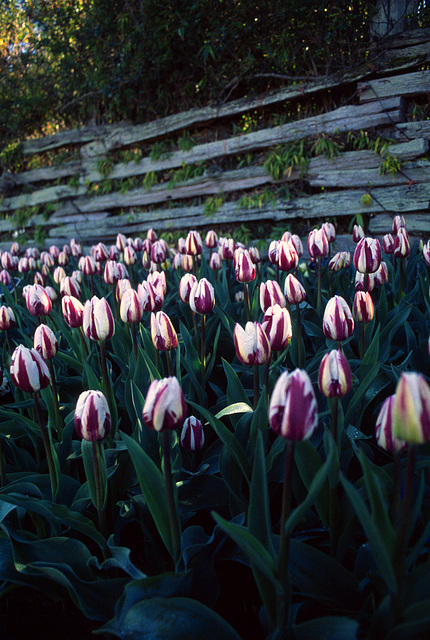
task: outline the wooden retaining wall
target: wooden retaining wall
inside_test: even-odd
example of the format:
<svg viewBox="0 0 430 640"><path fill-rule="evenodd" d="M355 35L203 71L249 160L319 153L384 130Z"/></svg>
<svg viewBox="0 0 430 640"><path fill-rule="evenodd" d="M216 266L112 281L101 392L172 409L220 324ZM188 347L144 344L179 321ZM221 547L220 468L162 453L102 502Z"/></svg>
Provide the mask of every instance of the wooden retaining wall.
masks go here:
<svg viewBox="0 0 430 640"><path fill-rule="evenodd" d="M66 148L74 159L56 165L52 163L19 173L0 175L0 238L9 245L12 232L43 228L46 232L46 243L60 243L74 237L85 245L98 241L113 242L119 231L127 235L143 235L150 226L160 231L259 222L292 225L299 220L311 227L320 220L361 216L367 221L369 233L379 235L390 231L392 216L401 212L416 235L430 236L430 161L428 157L430 132L430 88L430 30L421 29L373 47L365 64L355 71L339 77L313 79L257 98L237 100L221 106L193 110L135 126L126 124L78 129L23 142L22 152L26 160L39 156L44 158ZM305 173L294 165L275 179L264 166L264 159L274 147L297 144L301 140L336 139L349 133L364 138L364 131L371 137L389 138L394 141L383 156L367 148L335 154L331 159L323 155L311 158ZM281 115L292 104L305 106L300 119L245 132L243 128L231 136L231 122L249 116L258 121L258 115L268 109ZM188 132L196 139L195 145L185 150L176 145L155 157L150 146L162 141L176 142ZM347 104L318 113L322 105L331 105L333 91L344 93ZM290 197L258 198L280 184L290 188ZM118 152L129 149L141 152L138 161L118 162ZM181 181L168 178L187 168L197 169L193 178ZM399 162L397 171L385 172L381 170L387 155ZM212 216L208 216L208 197L219 202ZM141 183L127 190L123 183L138 178ZM103 188L110 180L114 188L103 194Z"/></svg>

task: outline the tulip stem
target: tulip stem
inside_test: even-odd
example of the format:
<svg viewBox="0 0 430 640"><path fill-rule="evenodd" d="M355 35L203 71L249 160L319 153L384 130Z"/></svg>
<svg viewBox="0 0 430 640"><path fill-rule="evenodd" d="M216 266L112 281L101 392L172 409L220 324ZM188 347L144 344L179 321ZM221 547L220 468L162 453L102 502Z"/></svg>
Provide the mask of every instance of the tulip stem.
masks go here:
<svg viewBox="0 0 430 640"><path fill-rule="evenodd" d="M301 317L300 308L299 304L296 304L296 311L297 333L297 352L298 368L303 368L303 361L302 340L302 330Z"/></svg>
<svg viewBox="0 0 430 640"><path fill-rule="evenodd" d="M258 403L259 395L259 367L257 364L253 364L253 405L254 411L256 408Z"/></svg>
<svg viewBox="0 0 430 640"><path fill-rule="evenodd" d="M104 499L103 490L101 482L100 451L100 441L92 441L92 452L96 498L96 506L97 510L99 527L100 531L105 538L107 537L107 531L106 516L104 506Z"/></svg>
<svg viewBox="0 0 430 640"><path fill-rule="evenodd" d="M278 597L277 610L277 616L278 636L279 640L286 640L287 636L287 627L289 623L289 615L291 591L290 576L288 569L289 552L290 544L290 532L286 532L285 526L291 510L291 481L294 458L295 441L288 440L284 471L280 536L280 544L278 564L278 577L283 589L282 594Z"/></svg>
<svg viewBox="0 0 430 640"><path fill-rule="evenodd" d="M201 328L201 352L200 356L201 364L201 381L203 382L204 375L205 371L205 347L206 335L205 337L206 331L206 315L202 315Z"/></svg>
<svg viewBox="0 0 430 640"><path fill-rule="evenodd" d="M249 294L248 283L244 283L244 297L246 310L247 318L247 322L251 321L251 314L250 299Z"/></svg>
<svg viewBox="0 0 430 640"><path fill-rule="evenodd" d="M132 340L134 356L135 366L137 366L138 356L138 345L137 340L136 323L132 322L131 324L130 322L130 329Z"/></svg>
<svg viewBox="0 0 430 640"><path fill-rule="evenodd" d="M56 471L52 451L52 446L49 435L43 416L38 392L34 392L34 396L35 408L37 417L47 458L51 486L52 500L54 503L55 501L58 490Z"/></svg>
<svg viewBox="0 0 430 640"><path fill-rule="evenodd" d="M112 296L113 300L114 314L115 320L119 321L119 317L118 302L116 296L116 286L114 283L112 286Z"/></svg>
<svg viewBox="0 0 430 640"><path fill-rule="evenodd" d="M11 356L15 348L13 348L11 343L9 334L8 330L5 330L6 341L7 343L9 353L10 353Z"/></svg>
<svg viewBox="0 0 430 640"><path fill-rule="evenodd" d="M54 402L55 416L55 422L59 441L63 440L62 439L62 423L59 406L58 393L58 389L57 387L55 373L52 361L51 359L46 360L49 371L51 378L52 389Z"/></svg>
<svg viewBox="0 0 430 640"><path fill-rule="evenodd" d="M168 376L171 377L173 376L173 368L172 361L171 350L167 350L166 353L167 368Z"/></svg>
<svg viewBox="0 0 430 640"><path fill-rule="evenodd" d="M108 440L113 441L116 435L117 421L117 409L115 400L113 395L112 386L108 373L107 365L105 341L99 341L101 367L104 392L107 399L111 416L111 429Z"/></svg>
<svg viewBox="0 0 430 640"><path fill-rule="evenodd" d="M317 258L318 281L317 298L317 313L320 317L321 314L322 298L322 276L321 261L321 257Z"/></svg>
<svg viewBox="0 0 430 640"><path fill-rule="evenodd" d="M365 351L365 323L361 322L360 325L360 341L359 350L360 360L363 360Z"/></svg>
<svg viewBox="0 0 430 640"><path fill-rule="evenodd" d="M82 327L81 325L78 329L82 347L82 353L83 359L87 358L89 354L88 349L83 331Z"/></svg>
<svg viewBox="0 0 430 640"><path fill-rule="evenodd" d="M181 545L181 538L180 523L175 500L173 478L171 468L170 443L170 433L167 429L161 432L162 438L163 464L163 469L165 481L171 535L172 547L172 556L176 567L176 565L180 557Z"/></svg>

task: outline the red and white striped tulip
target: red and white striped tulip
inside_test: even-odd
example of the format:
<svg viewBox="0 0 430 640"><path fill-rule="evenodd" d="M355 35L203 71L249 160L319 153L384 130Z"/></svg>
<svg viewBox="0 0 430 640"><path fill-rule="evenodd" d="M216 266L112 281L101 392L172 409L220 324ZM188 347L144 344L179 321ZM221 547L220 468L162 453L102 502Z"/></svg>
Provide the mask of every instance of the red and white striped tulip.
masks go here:
<svg viewBox="0 0 430 640"><path fill-rule="evenodd" d="M158 432L176 429L179 425L183 423L187 412L186 405L182 390L176 377L170 377L159 380L153 380L148 390L143 411L143 419L147 427Z"/></svg>
<svg viewBox="0 0 430 640"><path fill-rule="evenodd" d="M354 320L350 308L344 299L340 296L336 295L329 300L324 311L323 322L323 330L326 338L336 341L342 341L350 337L354 330Z"/></svg>
<svg viewBox="0 0 430 640"><path fill-rule="evenodd" d="M335 349L325 354L320 364L318 382L320 391L327 397L342 397L350 392L352 381L352 373L348 362L341 349Z"/></svg>
<svg viewBox="0 0 430 640"><path fill-rule="evenodd" d="M215 295L213 285L205 278L203 278L196 282L191 289L189 303L192 310L196 313L203 315L209 314L213 309L215 305Z"/></svg>
<svg viewBox="0 0 430 640"><path fill-rule="evenodd" d="M43 358L45 360L50 360L56 356L58 349L58 341L52 329L44 324L40 324L36 329L34 335L34 347Z"/></svg>
<svg viewBox="0 0 430 640"><path fill-rule="evenodd" d="M90 340L101 342L113 336L115 332L115 325L111 309L106 299L93 296L91 300L87 300L84 306L82 327L85 334Z"/></svg>
<svg viewBox="0 0 430 640"><path fill-rule="evenodd" d="M49 371L46 363L38 352L34 349L28 348L21 344L13 351L11 359L10 376L12 381L17 388L23 391L31 393L37 392L47 387L51 380Z"/></svg>
<svg viewBox="0 0 430 640"><path fill-rule="evenodd" d="M151 335L152 341L157 350L162 351L168 351L178 347L178 339L177 334L168 315L162 311L158 311L157 313L151 313Z"/></svg>
<svg viewBox="0 0 430 640"><path fill-rule="evenodd" d="M298 441L309 439L318 425L318 408L315 395L309 375L303 370L297 369L290 373L284 371L278 379L272 394L269 407L269 425L274 432L286 439L293 441Z"/></svg>
<svg viewBox="0 0 430 640"><path fill-rule="evenodd" d="M97 442L102 440L110 433L111 427L111 417L107 400L102 391L91 390L82 392L79 397L76 405L74 419L74 426L78 436L89 442Z"/></svg>
<svg viewBox="0 0 430 640"><path fill-rule="evenodd" d="M288 310L277 305L274 305L266 310L261 324L269 340L272 351L283 351L288 345L292 337L292 326L290 314Z"/></svg>
<svg viewBox="0 0 430 640"><path fill-rule="evenodd" d="M234 343L237 357L243 364L252 365L260 365L269 361L271 354L271 348L269 339L261 324L257 322L246 322L245 330L240 324L236 323L234 330Z"/></svg>

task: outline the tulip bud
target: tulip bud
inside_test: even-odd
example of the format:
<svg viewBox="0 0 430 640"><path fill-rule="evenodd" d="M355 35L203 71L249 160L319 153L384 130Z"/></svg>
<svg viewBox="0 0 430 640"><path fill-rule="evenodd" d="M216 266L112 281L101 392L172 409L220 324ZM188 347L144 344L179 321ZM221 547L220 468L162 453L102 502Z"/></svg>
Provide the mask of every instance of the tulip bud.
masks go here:
<svg viewBox="0 0 430 640"><path fill-rule="evenodd" d="M14 350L11 358L10 375L12 381L18 389L31 393L40 391L48 386L51 380L48 368L41 355L34 349L30 349L21 344Z"/></svg>
<svg viewBox="0 0 430 640"><path fill-rule="evenodd" d="M104 275L103 275L105 283L109 285L113 285L117 283L120 278L120 273L118 267L118 263L111 259L106 261L104 269Z"/></svg>
<svg viewBox="0 0 430 640"><path fill-rule="evenodd" d="M291 240L294 245L299 258L303 255L304 251L302 242L300 238L297 234L293 234L292 233Z"/></svg>
<svg viewBox="0 0 430 640"><path fill-rule="evenodd" d="M156 232L152 229L149 229L147 232L147 239L152 243L156 242L157 240L157 236Z"/></svg>
<svg viewBox="0 0 430 640"><path fill-rule="evenodd" d="M307 246L309 255L312 261L314 261L319 258L326 257L329 251L329 245L327 237L325 232L323 228L319 229L314 229L309 233Z"/></svg>
<svg viewBox="0 0 430 640"><path fill-rule="evenodd" d="M278 247L278 266L281 271L290 271L296 269L299 261L299 257L295 248L291 240L289 241L283 241L279 242Z"/></svg>
<svg viewBox="0 0 430 640"><path fill-rule="evenodd" d="M400 227L396 236L394 240L393 255L397 258L406 258L410 253L410 242L409 235L405 227Z"/></svg>
<svg viewBox="0 0 430 640"><path fill-rule="evenodd" d="M325 222L321 225L327 237L327 239L329 243L333 243L335 241L336 237L336 232L335 228L333 224L329 222Z"/></svg>
<svg viewBox="0 0 430 640"><path fill-rule="evenodd" d="M415 372L402 373L397 385L393 409L393 435L409 444L418 444L430 441L430 388L424 376Z"/></svg>
<svg viewBox="0 0 430 640"><path fill-rule="evenodd" d="M142 318L143 312L142 303L136 291L131 288L125 291L121 299L120 308L120 314L121 320L125 323L135 323L139 322Z"/></svg>
<svg viewBox="0 0 430 640"><path fill-rule="evenodd" d="M10 285L12 282L12 278L7 270L4 269L0 271L0 282L6 286Z"/></svg>
<svg viewBox="0 0 430 640"><path fill-rule="evenodd" d="M374 275L373 273L373 281L375 286L383 286L383 285L388 283L389 280L389 276L387 264L385 262L381 262L380 266L378 270ZM368 288L369 292L373 289Z"/></svg>
<svg viewBox="0 0 430 640"><path fill-rule="evenodd" d="M336 295L329 300L326 306L323 318L323 330L326 338L336 341L341 341L350 337L354 330L354 320L349 307L345 300L340 296Z"/></svg>
<svg viewBox="0 0 430 640"><path fill-rule="evenodd" d="M264 314L267 308L273 306L277 304L282 307L286 307L286 301L279 284L275 281L269 280L264 283L261 283L260 290L260 307Z"/></svg>
<svg viewBox="0 0 430 640"><path fill-rule="evenodd" d="M18 266L18 272L21 273L27 273L30 271L29 260L27 257L23 257L19 259Z"/></svg>
<svg viewBox="0 0 430 640"><path fill-rule="evenodd" d="M115 331L115 325L111 309L106 299L93 296L91 300L86 300L84 307L82 324L85 335L90 339L96 341L103 341L113 336Z"/></svg>
<svg viewBox="0 0 430 640"><path fill-rule="evenodd" d="M341 349L338 349L327 352L320 363L318 383L320 391L327 397L342 397L350 392L352 381L352 375L350 367Z"/></svg>
<svg viewBox="0 0 430 640"><path fill-rule="evenodd" d="M229 238L230 239L224 238L222 244L220 244L221 255L222 259L227 260L232 260L234 255L235 247L235 243L233 239Z"/></svg>
<svg viewBox="0 0 430 640"><path fill-rule="evenodd" d="M260 253L257 247L253 246L252 245L249 249L249 254L253 263L256 265L260 263L261 262L261 258Z"/></svg>
<svg viewBox="0 0 430 640"><path fill-rule="evenodd" d="M157 350L162 351L167 351L178 347L178 339L177 334L169 317L163 311L159 311L156 313L151 313L151 336L153 343Z"/></svg>
<svg viewBox="0 0 430 640"><path fill-rule="evenodd" d="M394 240L392 235L390 234L386 234L383 236L382 243L382 247L383 251L387 254L389 254L393 253L394 245Z"/></svg>
<svg viewBox="0 0 430 640"><path fill-rule="evenodd" d="M161 292L165 295L167 291L167 285L165 272L155 271L147 275L147 281L154 286L157 291Z"/></svg>
<svg viewBox="0 0 430 640"><path fill-rule="evenodd" d="M68 254L64 251L61 251L58 256L58 264L63 267L68 265L69 263L69 258Z"/></svg>
<svg viewBox="0 0 430 640"><path fill-rule="evenodd" d="M75 328L82 326L83 320L83 315L84 307L82 303L77 299L71 296L65 295L62 299L62 310L63 316L65 321L70 327Z"/></svg>
<svg viewBox="0 0 430 640"><path fill-rule="evenodd" d="M381 247L378 239L362 238L358 243L355 250L353 259L355 268L361 273L374 273L378 269L381 262Z"/></svg>
<svg viewBox="0 0 430 640"><path fill-rule="evenodd" d="M213 252L210 257L209 266L213 271L222 269L222 266L221 257L219 253Z"/></svg>
<svg viewBox="0 0 430 640"><path fill-rule="evenodd" d="M341 251L336 253L329 262L329 269L336 273L343 269L348 269L351 263L351 257L350 252Z"/></svg>
<svg viewBox="0 0 430 640"><path fill-rule="evenodd" d="M76 298L79 298L81 294L81 289L78 282L73 277L67 276L61 280L60 285L60 292L61 296L67 295L72 296Z"/></svg>
<svg viewBox="0 0 430 640"><path fill-rule="evenodd" d="M42 286L36 284L30 286L25 299L27 307L31 315L36 317L45 316L49 314L52 308L52 302L45 290Z"/></svg>
<svg viewBox="0 0 430 640"><path fill-rule="evenodd" d="M273 431L284 438L294 441L299 441L310 438L318 423L318 409L315 395L310 378L304 370L298 369L290 373L284 371L276 383L272 395L269 407L269 424Z"/></svg>
<svg viewBox="0 0 430 640"><path fill-rule="evenodd" d="M91 276L95 274L97 270L97 267L95 259L91 256L86 256L82 258L84 259L80 259L79 264L80 268L84 275L89 276Z"/></svg>
<svg viewBox="0 0 430 640"><path fill-rule="evenodd" d="M100 242L94 247L92 247L91 251L95 262L104 262L109 259L109 252L105 244L101 242Z"/></svg>
<svg viewBox="0 0 430 640"><path fill-rule="evenodd" d="M262 326L269 340L272 351L283 351L288 345L292 337L292 326L289 312L286 308L282 308L278 305L275 305L267 309L262 320Z"/></svg>
<svg viewBox="0 0 430 640"><path fill-rule="evenodd" d="M136 237L133 242L133 247L136 252L141 252L143 248L143 241L140 237Z"/></svg>
<svg viewBox="0 0 430 640"><path fill-rule="evenodd" d="M274 240L269 244L268 253L268 259L271 264L278 264L279 254L279 240Z"/></svg>
<svg viewBox="0 0 430 640"><path fill-rule="evenodd" d="M45 360L50 360L56 356L58 349L58 342L54 333L46 324L40 324L36 329L34 336L34 347L43 358Z"/></svg>
<svg viewBox="0 0 430 640"><path fill-rule="evenodd" d="M375 274L372 273L366 274L361 273L357 271L355 278L355 291L366 291L370 292L374 290L375 284Z"/></svg>
<svg viewBox="0 0 430 640"><path fill-rule="evenodd" d="M361 225L354 225L353 230L352 238L354 243L358 243L361 239L365 237L364 231Z"/></svg>
<svg viewBox="0 0 430 640"><path fill-rule="evenodd" d="M406 229L406 224L404 216L398 215L397 215L393 218L392 229L392 233L396 235L397 235L400 228L402 228Z"/></svg>
<svg viewBox="0 0 430 640"><path fill-rule="evenodd" d="M205 441L203 427L201 421L194 416L189 416L184 422L180 437L180 444L186 451L193 452L197 452L203 449Z"/></svg>
<svg viewBox="0 0 430 640"><path fill-rule="evenodd" d="M209 230L206 235L205 240L205 246L208 248L212 249L218 246L218 238L216 232L213 230Z"/></svg>
<svg viewBox="0 0 430 640"><path fill-rule="evenodd" d="M288 274L285 281L284 288L285 297L289 304L293 304L298 305L306 299L306 291L303 286L297 278L293 274Z"/></svg>
<svg viewBox="0 0 430 640"><path fill-rule="evenodd" d="M165 430L172 430L183 423L186 412L186 405L182 390L176 377L171 377L160 380L153 380L147 392L145 404L143 410L143 419L148 428L152 429L158 432Z"/></svg>
<svg viewBox="0 0 430 640"><path fill-rule="evenodd" d="M39 284L40 286L44 286L45 279L43 275L38 271L34 274L34 284Z"/></svg>
<svg viewBox="0 0 430 640"><path fill-rule="evenodd" d="M234 329L234 342L237 358L244 364L253 365L255 364L260 365L269 361L271 354L271 349L269 339L261 324L254 322L247 322L244 330L237 322Z"/></svg>
<svg viewBox="0 0 430 640"><path fill-rule="evenodd" d="M186 243L185 238L181 237L178 240L177 245L177 249L180 255L181 254L186 254Z"/></svg>
<svg viewBox="0 0 430 640"><path fill-rule="evenodd" d="M179 285L179 296L182 302L189 305L189 301L192 288L195 283L197 283L197 278L193 274L187 273L181 279ZM217 254L211 254L214 255L219 255Z"/></svg>
<svg viewBox="0 0 430 640"><path fill-rule="evenodd" d="M155 312L160 311L164 303L164 295L161 287L156 287L148 281L143 281L142 284L138 284L137 292L142 305L142 310L145 312Z"/></svg>
<svg viewBox="0 0 430 640"><path fill-rule="evenodd" d="M184 254L180 256L181 258L180 266L183 271L188 272L192 271L193 269L193 255Z"/></svg>
<svg viewBox="0 0 430 640"><path fill-rule="evenodd" d="M77 243L73 243L72 245L71 243L71 252L73 257L76 258L80 258L82 255L82 249L81 245Z"/></svg>
<svg viewBox="0 0 430 640"><path fill-rule="evenodd" d="M353 309L353 313L354 317L357 322L368 323L373 319L374 315L374 308L373 301L368 291L357 291L354 298Z"/></svg>
<svg viewBox="0 0 430 640"><path fill-rule="evenodd" d="M1 256L1 264L3 268L4 269L8 271L12 271L16 270L19 260L15 261L14 258L11 253L8 252L4 252Z"/></svg>
<svg viewBox="0 0 430 640"><path fill-rule="evenodd" d="M53 275L54 282L59 283L60 283L63 278L66 277L66 273L63 267L59 266L55 268Z"/></svg>
<svg viewBox="0 0 430 640"><path fill-rule="evenodd" d="M94 390L89 390L80 394L75 408L74 425L78 436L89 442L95 442L103 440L110 432L111 426L111 417L107 400L102 392Z"/></svg>
<svg viewBox="0 0 430 640"><path fill-rule="evenodd" d="M427 266L430 266L430 239L428 242L423 245L423 249L422 250L424 259Z"/></svg>
<svg viewBox="0 0 430 640"><path fill-rule="evenodd" d="M251 282L255 279L256 275L256 268L254 264L248 251L243 249L237 249L234 255L234 260L235 276L237 281L241 283L247 283Z"/></svg>
<svg viewBox="0 0 430 640"><path fill-rule="evenodd" d="M394 394L385 399L380 409L376 422L376 439L379 446L385 450L391 452L399 451L403 449L407 446L405 442L395 437L393 433L393 410L395 398Z"/></svg>
<svg viewBox="0 0 430 640"><path fill-rule="evenodd" d="M193 230L188 233L185 243L186 251L187 255L193 256L200 255L202 252L203 245L201 237L198 231Z"/></svg>
<svg viewBox="0 0 430 640"><path fill-rule="evenodd" d="M126 238L124 234L118 233L116 239L116 248L119 250L117 251L123 252L126 245Z"/></svg>
<svg viewBox="0 0 430 640"><path fill-rule="evenodd" d="M167 253L164 246L161 241L157 241L152 244L151 250L151 260L156 264L160 264L164 262L166 258Z"/></svg>
<svg viewBox="0 0 430 640"><path fill-rule="evenodd" d="M45 291L51 300L51 302L55 301L58 298L57 293L54 288L48 285L48 286L45 287Z"/></svg>
<svg viewBox="0 0 430 640"><path fill-rule="evenodd" d="M213 285L205 278L203 278L194 284L190 293L190 298L189 303L192 310L193 311L202 315L206 315L212 311L215 305L215 295Z"/></svg>
<svg viewBox="0 0 430 640"><path fill-rule="evenodd" d="M10 253L13 255L19 255L20 251L20 247L18 242L13 242L11 246Z"/></svg>
<svg viewBox="0 0 430 640"><path fill-rule="evenodd" d="M14 313L11 307L5 306L4 305L0 307L0 330L7 331L15 327L16 321Z"/></svg>
<svg viewBox="0 0 430 640"><path fill-rule="evenodd" d="M137 261L137 255L133 247L129 245L127 245L124 249L124 262L126 266L133 266Z"/></svg>
<svg viewBox="0 0 430 640"><path fill-rule="evenodd" d="M117 281L115 292L116 300L119 302L121 302L122 297L126 290L127 290L131 288L131 284L128 278L124 278Z"/></svg>

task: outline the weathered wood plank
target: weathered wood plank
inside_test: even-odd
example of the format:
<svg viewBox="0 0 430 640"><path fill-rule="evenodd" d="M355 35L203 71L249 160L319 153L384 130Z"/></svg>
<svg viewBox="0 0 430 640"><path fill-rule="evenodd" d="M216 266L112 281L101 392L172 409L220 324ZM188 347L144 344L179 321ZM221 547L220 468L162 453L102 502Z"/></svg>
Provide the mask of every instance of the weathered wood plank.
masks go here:
<svg viewBox="0 0 430 640"><path fill-rule="evenodd" d="M66 185L59 185L57 186L49 187L35 191L31 193L24 194L5 199L0 204L0 212L2 213L21 208L42 205L51 202L59 201L63 199L75 197L85 194L87 191L87 187L83 186L77 187L70 187Z"/></svg>
<svg viewBox="0 0 430 640"><path fill-rule="evenodd" d="M315 187L317 186L329 188L363 188L381 186L407 185L412 181L418 183L430 182L430 162L426 160L405 163L400 171L393 175L387 174L381 174L378 167L369 169L355 168L350 166L343 168L338 166L333 168L325 167L317 171L313 171L311 162L308 178L310 186ZM380 164L382 160L380 157Z"/></svg>
<svg viewBox="0 0 430 640"><path fill-rule="evenodd" d="M421 138L426 140L430 140L430 120L426 120L422 121L406 122L397 124L394 132L392 137L400 141L407 141L413 139Z"/></svg>
<svg viewBox="0 0 430 640"><path fill-rule="evenodd" d="M417 212L406 213L404 216L408 232L413 235L423 235L426 241L430 235L430 217L428 212L417 211ZM369 232L373 235L391 233L392 229L392 223L393 215L381 213L371 219L369 223Z"/></svg>
<svg viewBox="0 0 430 640"><path fill-rule="evenodd" d="M423 70L411 73L365 81L358 83L358 89L360 96L360 103L382 99L397 96L409 97L422 94L427 94L430 86L430 70Z"/></svg>

